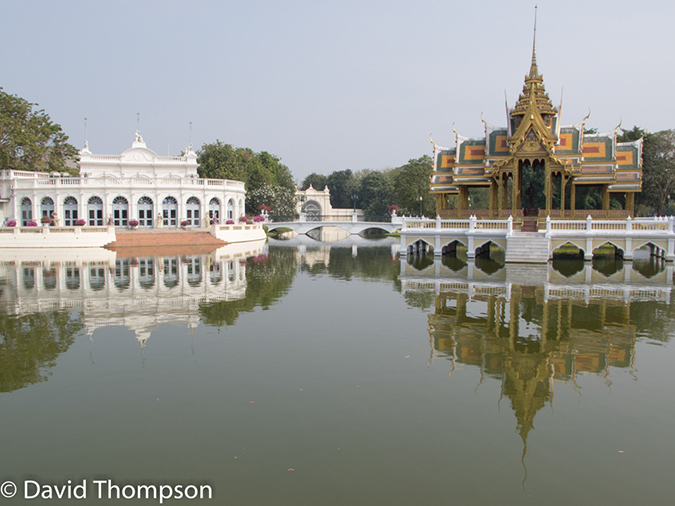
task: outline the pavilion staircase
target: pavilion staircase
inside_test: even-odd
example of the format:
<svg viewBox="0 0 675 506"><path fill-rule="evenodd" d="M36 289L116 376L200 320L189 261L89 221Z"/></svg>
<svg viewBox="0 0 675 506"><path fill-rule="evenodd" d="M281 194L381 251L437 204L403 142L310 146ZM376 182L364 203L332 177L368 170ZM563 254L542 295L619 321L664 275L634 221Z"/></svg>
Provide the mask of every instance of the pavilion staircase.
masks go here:
<svg viewBox="0 0 675 506"><path fill-rule="evenodd" d="M507 243L505 261L509 263L547 263L549 259L549 239L545 236L545 232L534 232L514 231L512 235L507 238Z"/></svg>

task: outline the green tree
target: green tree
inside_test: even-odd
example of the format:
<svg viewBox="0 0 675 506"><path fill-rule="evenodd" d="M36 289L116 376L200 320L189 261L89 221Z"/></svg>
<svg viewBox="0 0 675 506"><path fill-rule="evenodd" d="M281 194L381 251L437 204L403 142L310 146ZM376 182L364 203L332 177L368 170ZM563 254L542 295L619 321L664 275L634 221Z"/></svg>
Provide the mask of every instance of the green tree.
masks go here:
<svg viewBox="0 0 675 506"><path fill-rule="evenodd" d="M77 160L77 151L75 147L68 143L68 136L61 130L61 126L53 122L43 110L34 111L33 107L38 105L29 102L15 95L6 94L0 87L0 168L5 169L44 172L60 171L71 172L77 172L66 165Z"/></svg>
<svg viewBox="0 0 675 506"><path fill-rule="evenodd" d="M297 217L297 212L296 208L297 202L297 198L294 190L277 185L271 185L265 184L247 193L247 200L246 204L248 213L257 213L259 208L264 205L271 208L270 215L278 217L282 217L286 219L293 219Z"/></svg>
<svg viewBox="0 0 675 506"><path fill-rule="evenodd" d="M307 190L310 185L315 189L320 191L324 190L328 183L328 177L324 175L315 173L311 173L303 181L300 190Z"/></svg>
<svg viewBox="0 0 675 506"><path fill-rule="evenodd" d="M289 212L289 217L295 213L294 199L295 195L295 186L292 175L288 167L282 163L280 158L265 151L256 153L249 148L236 148L218 140L214 143L204 144L198 152L198 175L203 178L228 179L242 181L246 184L247 196L247 211L251 213L257 212L257 205L270 205L279 212ZM250 199L255 193L256 199ZM270 200L270 202L261 202L261 200Z"/></svg>
<svg viewBox="0 0 675 506"><path fill-rule="evenodd" d="M327 182L330 192L330 198L331 206L335 208L351 208L353 205L352 196L356 193L357 189L353 173L350 169L340 171L336 171L328 176Z"/></svg>
<svg viewBox="0 0 675 506"><path fill-rule="evenodd" d="M389 206L395 203L396 198L394 190L390 180L384 173L377 171L371 171L364 176L361 181L361 187L358 194L359 198L357 203L364 211L367 217L380 217L388 215L388 210Z"/></svg>
<svg viewBox="0 0 675 506"><path fill-rule="evenodd" d="M630 130L621 129L622 134L617 136L617 142L621 143L622 142L630 142L638 140L645 136L645 131L637 126L635 126Z"/></svg>
<svg viewBox="0 0 675 506"><path fill-rule="evenodd" d="M675 189L675 130L665 130L652 134L645 135L643 150L643 183L642 194L640 199L642 204L653 205L656 209L656 213L660 215L666 206L671 195Z"/></svg>
<svg viewBox="0 0 675 506"><path fill-rule="evenodd" d="M433 164L430 156L425 155L419 158L409 160L408 163L400 167L395 179L395 191L402 212L407 212L413 214L418 214L420 205L420 197L422 197L423 209L423 214L435 216L435 200L429 195L430 183L430 179L433 169Z"/></svg>

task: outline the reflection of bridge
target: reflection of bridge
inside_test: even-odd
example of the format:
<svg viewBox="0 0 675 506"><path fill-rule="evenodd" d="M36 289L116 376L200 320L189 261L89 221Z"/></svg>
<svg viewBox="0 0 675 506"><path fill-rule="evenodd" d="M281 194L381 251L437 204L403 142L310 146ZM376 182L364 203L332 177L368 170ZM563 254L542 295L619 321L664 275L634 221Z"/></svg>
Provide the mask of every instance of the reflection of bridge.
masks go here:
<svg viewBox="0 0 675 506"><path fill-rule="evenodd" d="M391 233L401 228L402 222L394 218L395 222L373 222L350 220L352 221L340 221L336 220L328 221L305 221L281 222L266 222L265 224L269 231L282 228L290 229L299 234L306 234L313 230L324 227L336 227L345 230L352 235L357 235L367 230L376 229Z"/></svg>

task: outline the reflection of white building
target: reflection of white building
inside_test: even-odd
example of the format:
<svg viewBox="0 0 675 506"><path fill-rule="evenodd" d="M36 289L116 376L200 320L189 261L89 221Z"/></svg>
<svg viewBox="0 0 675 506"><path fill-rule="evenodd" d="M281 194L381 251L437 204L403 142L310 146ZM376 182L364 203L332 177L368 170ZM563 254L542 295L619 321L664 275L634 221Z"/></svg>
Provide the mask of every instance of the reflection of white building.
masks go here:
<svg viewBox="0 0 675 506"><path fill-rule="evenodd" d="M25 225L29 221L39 222L42 217L57 214L60 226L73 226L78 219L84 219L89 226L106 225L110 219L115 226L126 227L131 219L138 220L138 227L179 227L182 220L194 227L204 226L204 215L223 223L228 219L235 220L244 213L245 188L243 182L217 179L199 179L197 172L197 156L190 145L183 156L159 156L147 147L138 130L131 148L116 156L91 154L87 144L80 152L80 176L71 176L67 174L0 170L0 223L7 219L15 219L18 225Z"/></svg>
<svg viewBox="0 0 675 506"><path fill-rule="evenodd" d="M0 251L0 310L9 314L26 314L64 309L80 311L87 331L91 335L95 329L110 326L123 326L133 331L142 345L159 324L166 322L195 328L200 322L199 308L202 303L243 299L246 295L246 257L260 255L265 249L265 240L222 247L210 255L130 258L117 258L115 252L102 249L83 249L76 252L69 251L70 256L53 256L44 250L31 256L19 256L6 251Z"/></svg>

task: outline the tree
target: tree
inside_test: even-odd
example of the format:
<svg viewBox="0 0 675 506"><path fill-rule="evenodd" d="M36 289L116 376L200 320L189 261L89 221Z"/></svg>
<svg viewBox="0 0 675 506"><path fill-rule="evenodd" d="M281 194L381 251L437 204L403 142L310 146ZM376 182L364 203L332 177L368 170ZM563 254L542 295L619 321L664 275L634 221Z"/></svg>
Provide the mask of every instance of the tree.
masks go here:
<svg viewBox="0 0 675 506"><path fill-rule="evenodd" d="M310 173L304 180L301 186L300 190L307 190L310 185L315 189L320 191L324 190L328 183L328 177L324 175L315 173Z"/></svg>
<svg viewBox="0 0 675 506"><path fill-rule="evenodd" d="M675 130L666 130L651 134L645 135L643 154L643 187L640 201L644 204L653 204L656 208L656 213L660 215L667 204L671 194L675 189Z"/></svg>
<svg viewBox="0 0 675 506"><path fill-rule="evenodd" d="M44 172L60 171L75 172L75 169L68 168L67 163L76 161L78 152L75 147L68 143L68 136L61 130L61 126L53 122L43 110L34 111L33 107L38 105L29 102L15 95L8 94L0 89L0 168L5 169Z"/></svg>
<svg viewBox="0 0 675 506"><path fill-rule="evenodd" d="M384 173L377 171L371 171L363 177L358 195L359 195L358 205L364 210L366 216L379 217L388 215L388 207L394 203L396 198L393 187L390 181Z"/></svg>
<svg viewBox="0 0 675 506"><path fill-rule="evenodd" d="M622 134L617 136L617 142L621 143L624 142L630 142L638 140L645 136L645 131L635 125L632 130L626 130L622 128Z"/></svg>
<svg viewBox="0 0 675 506"><path fill-rule="evenodd" d="M340 171L336 171L328 176L327 182L330 192L330 200L332 208L351 208L353 204L352 197L355 193L357 189L355 184L354 175L350 169Z"/></svg>
<svg viewBox="0 0 675 506"><path fill-rule="evenodd" d="M419 213L420 197L422 197L423 205L423 213L434 215L435 211L435 201L429 196L430 183L430 179L433 169L433 164L430 156L425 155L417 159L410 159L406 165L400 167L395 180L395 189L398 202L404 210L410 213Z"/></svg>
<svg viewBox="0 0 675 506"><path fill-rule="evenodd" d="M282 163L280 158L265 151L256 153L249 148L236 148L218 140L214 143L204 144L198 152L198 173L201 178L230 179L245 182L247 193L247 212L256 213L258 205L270 205L279 212L283 209L289 211L289 217L295 213L295 204L290 202L295 198L295 186L292 175L288 167ZM255 203L250 200L255 191L258 199L271 199L274 203L263 202Z"/></svg>
<svg viewBox="0 0 675 506"><path fill-rule="evenodd" d="M249 213L257 213L260 206L269 206L271 209L270 214L274 216L290 219L297 217L297 198L294 190L277 185L268 185L266 184L248 192L246 206Z"/></svg>

